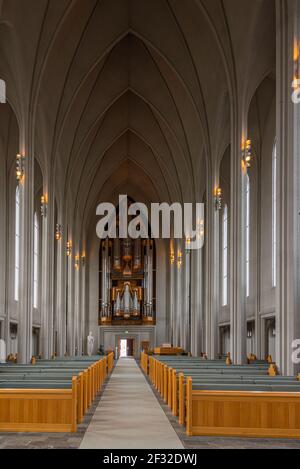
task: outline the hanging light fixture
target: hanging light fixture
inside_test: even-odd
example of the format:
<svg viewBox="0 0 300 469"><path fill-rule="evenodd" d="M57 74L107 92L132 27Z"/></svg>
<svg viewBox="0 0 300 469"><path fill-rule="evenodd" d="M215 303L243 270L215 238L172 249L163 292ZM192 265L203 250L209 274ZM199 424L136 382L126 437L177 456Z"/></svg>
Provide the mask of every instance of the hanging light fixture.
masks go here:
<svg viewBox="0 0 300 469"><path fill-rule="evenodd" d="M252 143L250 139L249 139L244 142L243 141L242 148L243 158L244 164L247 169L251 167L252 157Z"/></svg>
<svg viewBox="0 0 300 469"><path fill-rule="evenodd" d="M56 226L55 233L55 237L56 241L60 241L62 237L62 229L61 225L57 223Z"/></svg>
<svg viewBox="0 0 300 469"><path fill-rule="evenodd" d="M219 212L222 208L222 189L219 187L218 186L215 190L215 210L219 210Z"/></svg>
<svg viewBox="0 0 300 469"><path fill-rule="evenodd" d="M24 156L20 154L17 154L16 157L16 178L18 182L18 183L22 181L24 177Z"/></svg>
<svg viewBox="0 0 300 469"><path fill-rule="evenodd" d="M46 217L47 215L47 207L48 203L47 202L47 197L44 195L42 195L41 198L41 213L42 217Z"/></svg>

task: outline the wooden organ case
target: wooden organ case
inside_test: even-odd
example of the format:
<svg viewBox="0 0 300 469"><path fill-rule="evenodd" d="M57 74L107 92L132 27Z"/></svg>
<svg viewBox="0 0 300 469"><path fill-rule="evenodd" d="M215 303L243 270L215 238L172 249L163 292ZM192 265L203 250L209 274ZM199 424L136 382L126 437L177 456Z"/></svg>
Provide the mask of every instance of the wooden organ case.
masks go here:
<svg viewBox="0 0 300 469"><path fill-rule="evenodd" d="M156 290L156 266L155 243L153 239L121 239L117 238L115 239L108 239L101 241L99 261L100 271L99 325L136 325L147 324L151 325L155 324Z"/></svg>

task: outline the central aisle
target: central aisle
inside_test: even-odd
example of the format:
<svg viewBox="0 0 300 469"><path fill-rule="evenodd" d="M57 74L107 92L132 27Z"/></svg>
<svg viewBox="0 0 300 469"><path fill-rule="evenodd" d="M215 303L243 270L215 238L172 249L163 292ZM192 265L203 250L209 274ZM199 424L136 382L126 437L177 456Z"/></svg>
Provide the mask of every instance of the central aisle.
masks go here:
<svg viewBox="0 0 300 469"><path fill-rule="evenodd" d="M184 447L152 391L143 374L137 365L134 359L124 358L119 360L109 381L90 424L80 445L80 449L178 449Z"/></svg>

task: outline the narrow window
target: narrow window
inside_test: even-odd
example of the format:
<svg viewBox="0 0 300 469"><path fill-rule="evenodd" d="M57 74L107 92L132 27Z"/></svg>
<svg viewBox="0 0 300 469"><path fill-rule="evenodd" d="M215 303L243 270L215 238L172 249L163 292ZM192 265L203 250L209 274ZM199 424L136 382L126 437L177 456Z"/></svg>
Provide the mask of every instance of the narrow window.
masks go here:
<svg viewBox="0 0 300 469"><path fill-rule="evenodd" d="M273 148L272 169L272 286L276 288L276 270L277 264L276 260L277 240L277 235L276 231L277 223L277 148L276 141Z"/></svg>
<svg viewBox="0 0 300 469"><path fill-rule="evenodd" d="M246 175L246 228L246 281L246 296L249 297L250 295L250 180L248 175Z"/></svg>
<svg viewBox="0 0 300 469"><path fill-rule="evenodd" d="M223 215L223 248L222 271L222 305L225 306L228 304L228 208L227 203L224 208Z"/></svg>
<svg viewBox="0 0 300 469"><path fill-rule="evenodd" d="M39 263L39 226L37 213L35 213L34 218L34 262L33 283L33 304L34 308L38 308L38 285Z"/></svg>
<svg viewBox="0 0 300 469"><path fill-rule="evenodd" d="M21 237L20 229L20 190L17 186L15 196L15 268L14 291L14 295L15 301L19 301L19 291L20 271L20 235Z"/></svg>

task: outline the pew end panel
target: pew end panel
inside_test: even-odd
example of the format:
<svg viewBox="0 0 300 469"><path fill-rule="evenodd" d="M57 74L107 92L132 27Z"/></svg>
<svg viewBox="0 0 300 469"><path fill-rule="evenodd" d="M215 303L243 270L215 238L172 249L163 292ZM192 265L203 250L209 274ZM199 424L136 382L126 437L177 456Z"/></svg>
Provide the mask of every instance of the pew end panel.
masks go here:
<svg viewBox="0 0 300 469"><path fill-rule="evenodd" d="M178 416L178 382L176 370L172 370L172 412L174 416Z"/></svg>
<svg viewBox="0 0 300 469"><path fill-rule="evenodd" d="M84 411L84 382L83 373L79 373L77 383L77 422L80 423L83 421Z"/></svg>
<svg viewBox="0 0 300 469"><path fill-rule="evenodd" d="M77 426L77 377L72 380L72 389L0 389L0 431L5 432L76 432Z"/></svg>
<svg viewBox="0 0 300 469"><path fill-rule="evenodd" d="M172 383L172 377L173 369L170 367L168 367L168 385L167 396L166 401L169 407L172 408L172 398L173 394Z"/></svg>
<svg viewBox="0 0 300 469"><path fill-rule="evenodd" d="M187 423L186 433L190 436L221 436L267 438L300 438L300 393L288 392L258 392L236 391L200 391L192 389L192 379L187 379L186 401Z"/></svg>
<svg viewBox="0 0 300 469"><path fill-rule="evenodd" d="M192 380L189 376L186 380L186 432L188 436L192 436L193 434L193 406L192 385Z"/></svg>
<svg viewBox="0 0 300 469"><path fill-rule="evenodd" d="M184 377L183 373L179 373L178 381L179 383L178 387L179 389L179 424L183 426L185 423L185 392Z"/></svg>
<svg viewBox="0 0 300 469"><path fill-rule="evenodd" d="M268 375L271 376L275 376L279 375L279 372L277 367L276 364L272 363L271 363L268 369Z"/></svg>

